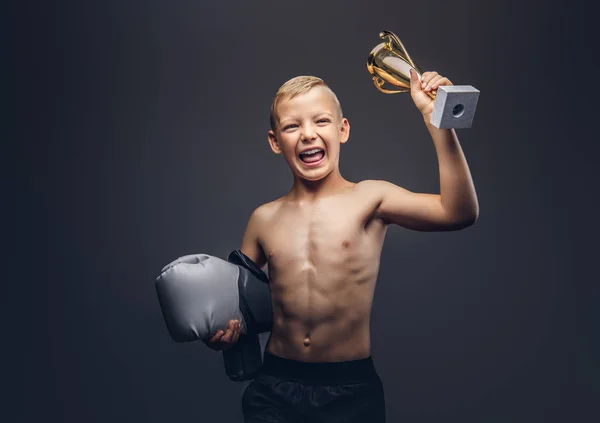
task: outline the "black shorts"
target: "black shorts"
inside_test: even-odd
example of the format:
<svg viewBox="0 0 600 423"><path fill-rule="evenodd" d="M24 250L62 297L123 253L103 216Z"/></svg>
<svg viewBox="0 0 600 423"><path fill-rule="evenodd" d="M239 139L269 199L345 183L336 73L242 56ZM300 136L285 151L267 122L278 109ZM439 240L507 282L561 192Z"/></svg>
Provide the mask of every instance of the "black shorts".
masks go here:
<svg viewBox="0 0 600 423"><path fill-rule="evenodd" d="M383 386L373 364L372 357L350 361L326 363L313 363L290 360L265 352L263 364L257 376L247 387L242 397L242 409L246 423L305 423L385 423L385 406Z"/></svg>

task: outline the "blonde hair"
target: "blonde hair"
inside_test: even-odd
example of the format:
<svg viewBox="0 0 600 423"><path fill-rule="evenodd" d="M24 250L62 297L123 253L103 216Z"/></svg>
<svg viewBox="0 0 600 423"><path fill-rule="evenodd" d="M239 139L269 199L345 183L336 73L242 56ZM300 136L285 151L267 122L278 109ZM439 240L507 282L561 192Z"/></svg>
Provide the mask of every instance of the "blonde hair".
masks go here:
<svg viewBox="0 0 600 423"><path fill-rule="evenodd" d="M320 78L313 76L298 76L289 80L282 85L277 92L271 104L270 117L271 130L275 130L277 117L276 117L275 112L277 105L283 101L291 99L301 94L303 94L318 86L322 86L329 92L337 107L338 116L340 120L343 118L343 114L340 102L335 94L327 84Z"/></svg>

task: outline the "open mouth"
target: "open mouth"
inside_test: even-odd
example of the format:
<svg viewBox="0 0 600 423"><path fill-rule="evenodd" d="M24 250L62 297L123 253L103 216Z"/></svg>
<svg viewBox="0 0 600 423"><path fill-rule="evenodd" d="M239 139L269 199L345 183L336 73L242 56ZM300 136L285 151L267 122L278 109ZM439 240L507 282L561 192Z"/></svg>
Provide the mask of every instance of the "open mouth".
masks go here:
<svg viewBox="0 0 600 423"><path fill-rule="evenodd" d="M325 153L323 149L319 148L316 148L302 152L299 156L300 160L304 162L309 164L316 163L320 161L324 158Z"/></svg>

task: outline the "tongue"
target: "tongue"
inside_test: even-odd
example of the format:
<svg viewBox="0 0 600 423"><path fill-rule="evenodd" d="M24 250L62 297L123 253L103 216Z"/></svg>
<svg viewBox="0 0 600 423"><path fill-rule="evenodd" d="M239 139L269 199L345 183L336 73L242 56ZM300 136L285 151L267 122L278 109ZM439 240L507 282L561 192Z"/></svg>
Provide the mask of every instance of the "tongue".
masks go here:
<svg viewBox="0 0 600 423"><path fill-rule="evenodd" d="M324 156L324 152L322 151L319 152L314 154L308 155L302 155L301 157L304 162L311 163L317 162L323 158Z"/></svg>

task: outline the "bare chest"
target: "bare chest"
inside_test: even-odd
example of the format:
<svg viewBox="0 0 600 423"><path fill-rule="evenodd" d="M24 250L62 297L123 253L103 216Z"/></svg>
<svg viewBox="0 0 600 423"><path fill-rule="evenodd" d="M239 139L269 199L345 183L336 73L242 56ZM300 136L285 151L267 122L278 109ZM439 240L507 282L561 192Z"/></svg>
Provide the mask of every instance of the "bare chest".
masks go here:
<svg viewBox="0 0 600 423"><path fill-rule="evenodd" d="M285 205L273 218L262 237L263 248L269 264L270 271L276 270L301 271L321 270L322 271L351 263L358 264L362 261L370 259L372 255L380 252L384 230L383 226L369 225L369 217L370 211L367 205L358 203L350 198L341 198L307 206L293 205Z"/></svg>

